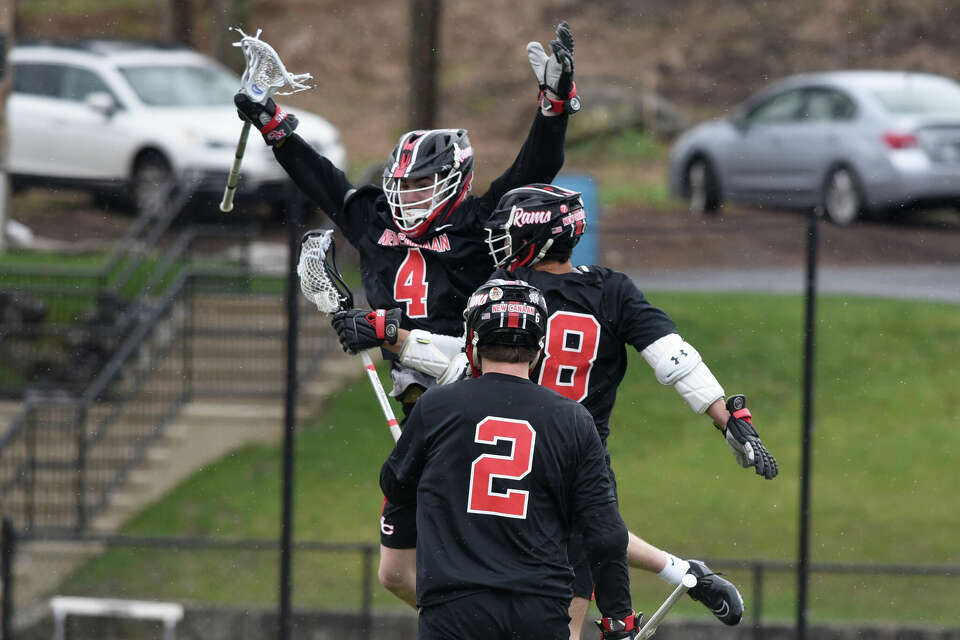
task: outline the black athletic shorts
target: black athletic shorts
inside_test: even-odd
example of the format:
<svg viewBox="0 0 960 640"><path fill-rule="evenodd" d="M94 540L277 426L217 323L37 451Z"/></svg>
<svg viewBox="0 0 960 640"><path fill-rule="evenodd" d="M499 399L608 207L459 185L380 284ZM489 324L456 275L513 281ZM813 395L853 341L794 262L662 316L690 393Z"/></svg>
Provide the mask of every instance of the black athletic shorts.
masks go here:
<svg viewBox="0 0 960 640"><path fill-rule="evenodd" d="M567 640L570 634L568 609L569 601L562 598L538 596L507 591L497 591L487 590L436 605L423 607L419 617L419 640Z"/></svg>
<svg viewBox="0 0 960 640"><path fill-rule="evenodd" d="M593 600L594 581L580 532L572 532L568 544L568 559L574 571L574 576L572 584L574 596ZM610 457L609 452L605 452L608 471L616 494L616 482L615 475L610 465Z"/></svg>
<svg viewBox="0 0 960 640"><path fill-rule="evenodd" d="M416 549L417 538L416 521L416 505L395 505L385 498L380 519L380 536L381 544L385 547L397 549Z"/></svg>
<svg viewBox="0 0 960 640"><path fill-rule="evenodd" d="M382 546L395 549L416 549L417 532L416 527L416 504L397 506L385 498L380 517L380 537ZM413 384L408 387L399 399L402 405L403 417L400 423L401 431L405 425L408 416L416 402L425 390L422 386Z"/></svg>

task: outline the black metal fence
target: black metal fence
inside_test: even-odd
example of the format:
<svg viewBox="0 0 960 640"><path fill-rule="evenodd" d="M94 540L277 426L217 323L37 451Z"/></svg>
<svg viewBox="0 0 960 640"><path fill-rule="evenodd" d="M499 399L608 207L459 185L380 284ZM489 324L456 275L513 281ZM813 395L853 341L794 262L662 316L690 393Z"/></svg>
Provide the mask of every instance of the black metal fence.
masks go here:
<svg viewBox="0 0 960 640"><path fill-rule="evenodd" d="M0 576L6 586L2 611L15 611L16 577L11 569L26 543L36 548L66 542L87 547L103 554L141 554L139 567L150 566L143 560L155 553L157 564L199 567L198 571L216 572L215 580L223 580L232 575L238 578L231 582L228 592L232 605L249 607L253 601L264 610L272 609L272 600L264 601L256 593L275 595L275 570L279 541L256 539L233 540L182 537L100 536L30 536L19 538L8 521L0 553L8 573ZM320 608L334 606L339 610L358 611L365 629L371 628L378 591L383 591L376 579L377 545L370 543L341 543L322 541L295 542L296 564L303 567L296 579L300 608ZM766 637L765 623L770 622L767 598L781 590L776 580L793 583L797 568L796 562L756 559L750 560L706 559L712 569L733 573L748 602L749 619L743 622L751 625L753 638L760 640ZM955 594L960 587L960 565L923 566L856 563L811 563L813 577L857 576L872 584L881 579L948 579L947 591ZM171 587L154 582L157 576L147 576L144 584L99 582L95 587L83 581L82 576L61 585L61 595L78 595L100 597L148 597L192 602L197 607L207 604L198 600L195 593L166 591ZM340 574L324 563L320 556L335 557L341 566L346 555L351 557L349 574ZM914 621L908 611L887 611L889 620ZM258 572L270 583L264 586L249 578ZM655 602L637 602L636 606L655 606ZM179 580L180 588L190 580Z"/></svg>
<svg viewBox="0 0 960 640"><path fill-rule="evenodd" d="M36 391L28 395L11 425L0 432L0 503L3 513L12 517L21 531L29 533L83 532L108 503L112 492L121 485L188 399L197 394L277 395L283 391L283 306L278 284L265 279L255 282L247 272L206 270L183 272L160 300L140 305L136 323L126 335L114 338L118 341L109 358L79 393ZM324 355L337 347L335 337L320 314L306 312L300 330L298 367L304 379L315 370Z"/></svg>

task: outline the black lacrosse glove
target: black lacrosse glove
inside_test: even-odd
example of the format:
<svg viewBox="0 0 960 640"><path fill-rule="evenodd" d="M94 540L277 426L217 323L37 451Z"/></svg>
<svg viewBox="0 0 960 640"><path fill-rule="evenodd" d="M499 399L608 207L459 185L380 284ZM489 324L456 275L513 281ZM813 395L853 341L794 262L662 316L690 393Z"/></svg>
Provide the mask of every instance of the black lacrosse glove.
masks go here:
<svg viewBox="0 0 960 640"><path fill-rule="evenodd" d="M567 22L560 22L556 31L556 38L550 42L552 55L548 57L540 42L529 42L527 46L528 58L540 88L538 100L542 111L545 115L549 114L576 113L582 106L573 80L574 70L574 40Z"/></svg>
<svg viewBox="0 0 960 640"><path fill-rule="evenodd" d="M239 93L235 94L234 101L241 119L249 122L260 131L267 145L274 146L285 140L293 134L298 124L298 119L284 110L269 97L264 105L252 100L240 91Z"/></svg>
<svg viewBox="0 0 960 640"><path fill-rule="evenodd" d="M336 330L340 342L346 352L355 354L370 348L381 346L385 341L391 344L396 344L402 312L400 308L370 310L354 308L338 312L332 317L332 326Z"/></svg>
<svg viewBox="0 0 960 640"><path fill-rule="evenodd" d="M773 479L778 473L778 467L775 458L763 445L753 424L750 411L746 406L745 395L738 394L729 397L726 402L726 406L731 415L727 422L726 427L714 424L722 432L738 463L745 468L753 466L757 474L762 476L766 479Z"/></svg>
<svg viewBox="0 0 960 640"><path fill-rule="evenodd" d="M635 612L621 620L605 617L595 621L600 629L602 640L615 640L628 639L632 640L638 636L641 630L641 625L643 618L643 613Z"/></svg>

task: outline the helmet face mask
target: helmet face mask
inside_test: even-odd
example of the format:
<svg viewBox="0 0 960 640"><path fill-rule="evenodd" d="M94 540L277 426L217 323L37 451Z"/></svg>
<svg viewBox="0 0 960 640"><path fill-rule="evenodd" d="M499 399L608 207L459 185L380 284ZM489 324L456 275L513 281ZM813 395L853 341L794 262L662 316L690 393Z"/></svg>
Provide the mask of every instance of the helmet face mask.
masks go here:
<svg viewBox="0 0 960 640"><path fill-rule="evenodd" d="M565 246L572 250L586 229L586 218L580 193L548 184L533 184L511 190L504 195L486 224L488 250L496 267L513 270L521 266L531 266L543 259L550 249Z"/></svg>
<svg viewBox="0 0 960 640"><path fill-rule="evenodd" d="M436 223L446 219L465 197L472 184L473 150L465 130L441 129L425 131L412 131L403 135L392 152L384 171L382 185L394 223L398 230L411 237L420 237Z"/></svg>
<svg viewBox="0 0 960 640"><path fill-rule="evenodd" d="M475 377L480 375L481 364L478 347L489 345L500 345L533 348L537 351L537 356L530 364L531 370L535 367L544 343L547 319L547 311L543 297L539 290L526 282L519 280L493 279L482 285L471 295L464 313L465 327L465 349Z"/></svg>

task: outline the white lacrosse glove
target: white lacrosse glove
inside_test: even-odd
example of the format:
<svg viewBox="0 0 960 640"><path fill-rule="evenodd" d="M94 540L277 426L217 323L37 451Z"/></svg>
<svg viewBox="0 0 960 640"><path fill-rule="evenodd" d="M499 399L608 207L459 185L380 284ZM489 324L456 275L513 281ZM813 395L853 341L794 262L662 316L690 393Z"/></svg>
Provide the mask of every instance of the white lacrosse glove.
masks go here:
<svg viewBox="0 0 960 640"><path fill-rule="evenodd" d="M581 104L573 79L574 71L574 61L573 56L574 40L567 22L560 22L556 31L557 38L549 42L553 56L548 56L540 42L532 41L527 44L527 55L540 89L538 101L543 115L571 114L580 110Z"/></svg>

